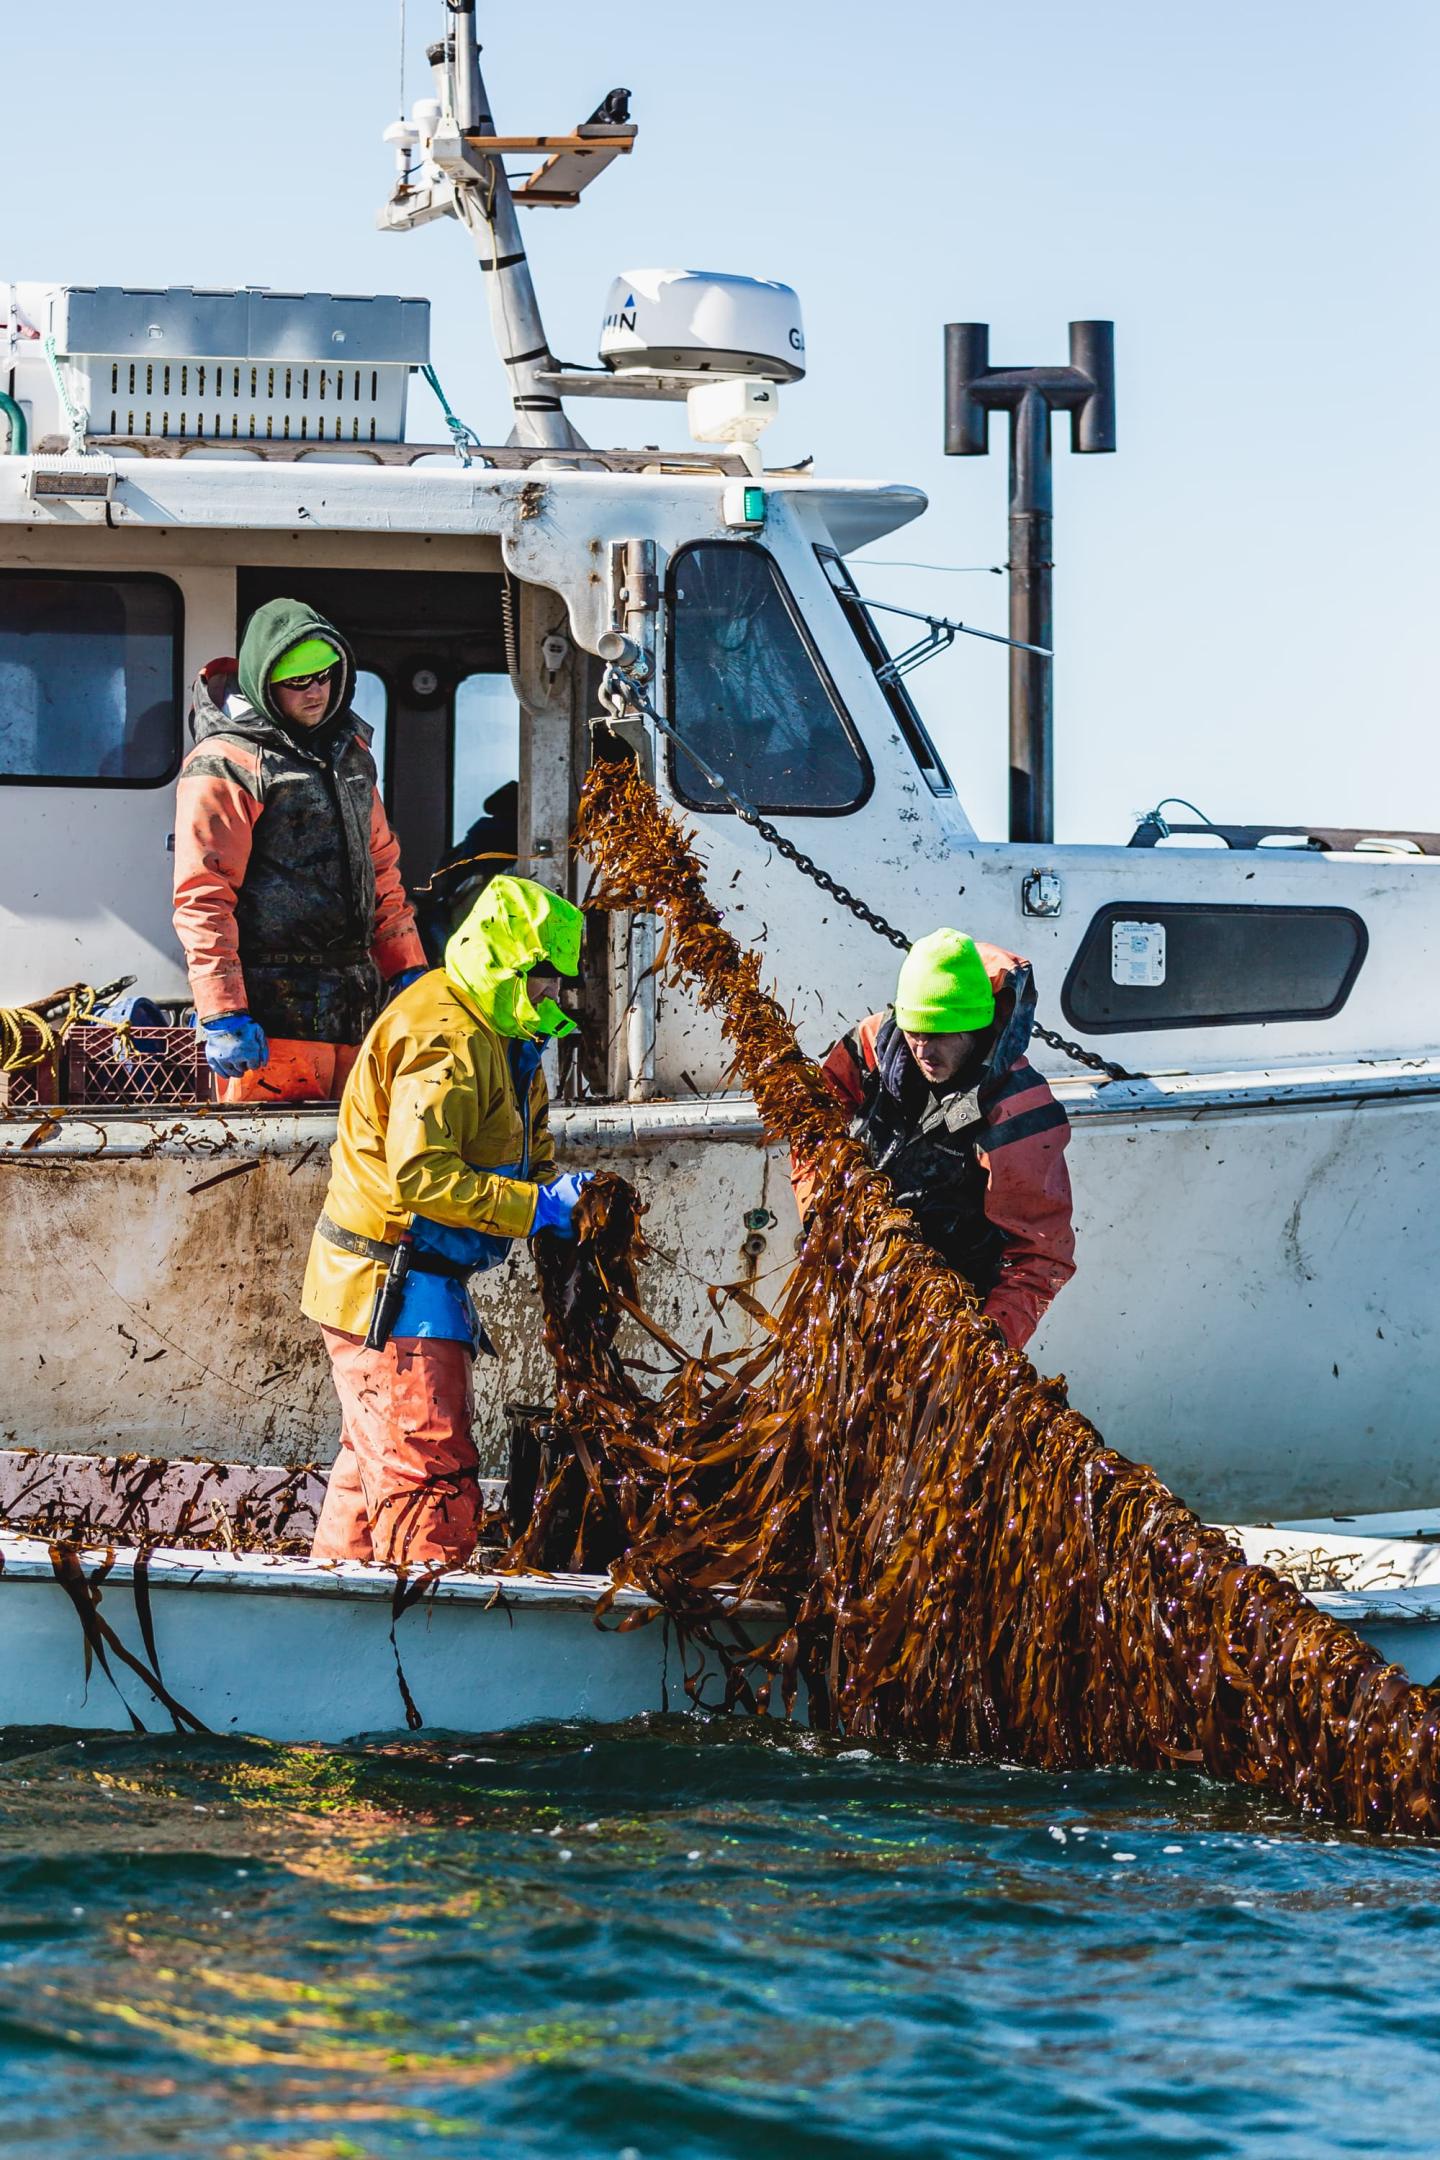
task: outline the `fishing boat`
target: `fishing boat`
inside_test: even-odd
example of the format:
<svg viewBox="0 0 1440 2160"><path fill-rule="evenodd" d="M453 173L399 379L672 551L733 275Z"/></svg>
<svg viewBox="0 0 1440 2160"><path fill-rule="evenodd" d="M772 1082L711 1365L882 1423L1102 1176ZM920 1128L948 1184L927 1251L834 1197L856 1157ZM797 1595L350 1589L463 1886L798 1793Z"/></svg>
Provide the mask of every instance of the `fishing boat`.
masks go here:
<svg viewBox="0 0 1440 2160"><path fill-rule="evenodd" d="M363 1562L315 1565L302 1557L189 1549L152 1542L85 1549L0 1531L0 1573L8 1653L0 1672L0 1728L46 1723L75 1729L236 1732L281 1741L332 1742L422 1725L481 1734L539 1721L591 1719L608 1723L664 1712L713 1713L728 1707L726 1650L773 1641L781 1626L779 1611L751 1601L721 1625L720 1637L678 1629L647 1595L594 1576L450 1570L405 1577ZM1386 1533L1356 1536L1336 1527L1250 1528L1236 1534L1237 1555L1276 1570L1418 1683L1440 1680L1440 1542L1401 1520ZM805 1721L803 1687L791 1714Z"/></svg>
<svg viewBox="0 0 1440 2160"><path fill-rule="evenodd" d="M1440 939L1436 836L1277 825L1177 828L1157 814L1111 845L1056 844L1050 828L1048 646L1033 579L1012 608L1013 771L1011 835L983 839L910 691L915 667L965 627L922 614L903 631L865 595L856 553L924 515L918 487L763 465L763 430L805 374L799 301L784 284L685 269L625 272L611 286L594 367L553 357L523 243L521 210L568 207L637 140L623 91L562 135L501 135L487 107L472 11L456 9L431 57L434 91L388 132L397 173L380 221L395 232L450 215L470 232L513 405L505 441L485 442L443 405L443 440L411 440L408 397L418 374L435 387L426 299L203 288L0 284L0 1006L73 1016L91 988L130 982L177 1018L189 995L169 912L173 783L186 746L186 685L268 598L295 594L345 626L389 809L415 887L488 820L521 872L584 899L587 874L569 839L581 782L595 755L633 754L699 838L712 884L817 1052L892 991L897 941L951 922L1033 961L1047 1030L1033 1053L1070 1113L1080 1267L1031 1346L1108 1436L1212 1519L1249 1522L1421 1509L1440 1501L1435 1422L1440 1346L1429 1285L1440 1252L1440 1055L1414 963ZM0 1075L6 1266L0 1273L1 1439L13 1457L224 1463L280 1471L334 1452L329 1371L297 1297L335 1122L329 1107L228 1108L154 1088L138 1044L78 1024L55 1057ZM551 1064L557 1149L570 1163L619 1169L648 1201L648 1310L681 1341L717 1326L716 1285L774 1294L798 1233L786 1168L730 1079L717 1025L664 979L653 916L631 914L593 933L578 1050ZM305 1651L312 1704L343 1642L392 1627L379 1588L294 1561L191 1554L143 1568L130 1650L220 1588ZM1070 411L1078 449L1114 447L1110 326L1080 323L1044 397L990 361L978 325L954 325L947 346L950 448L975 452L994 409L1009 408L1031 488L1012 545L1043 541L1050 406ZM504 1473L510 1404L543 1401L549 1381L524 1254L484 1278L478 1297L500 1355L477 1372L477 1433L486 1470ZM592 1630L595 1584L495 1596L470 1582L437 1586L401 1626L433 1643L483 1612L495 1640ZM684 402L692 448L596 448L573 416ZM42 1635L74 1603L44 1551L16 1533L0 1588ZM660 1627L626 1635L625 1668L653 1708ZM234 1713L250 1730L292 1730L256 1679ZM1400 1619L1434 1620L1423 1559ZM107 1583L133 1583L134 1556L117 1553ZM23 1715L0 1682L0 1721Z"/></svg>

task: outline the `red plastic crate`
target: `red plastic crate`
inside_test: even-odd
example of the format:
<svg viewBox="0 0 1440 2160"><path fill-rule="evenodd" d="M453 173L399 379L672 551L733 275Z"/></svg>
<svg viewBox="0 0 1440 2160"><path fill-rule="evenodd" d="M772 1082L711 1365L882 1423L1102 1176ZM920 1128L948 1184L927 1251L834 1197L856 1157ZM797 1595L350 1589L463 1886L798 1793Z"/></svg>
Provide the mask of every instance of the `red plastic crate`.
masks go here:
<svg viewBox="0 0 1440 2160"><path fill-rule="evenodd" d="M105 1024L91 1023L75 1026L65 1044L68 1102L117 1106L186 1104L210 1100L209 1070L199 1029L139 1026L122 1030Z"/></svg>
<svg viewBox="0 0 1440 2160"><path fill-rule="evenodd" d="M15 1070L0 1071L0 1115L41 1107L53 1107L60 1101L57 1060L48 1054L40 1063Z"/></svg>
<svg viewBox="0 0 1440 2160"><path fill-rule="evenodd" d="M38 1106L53 1106L60 1101L58 1061L53 1049L45 1052L39 1062L0 1072L0 1113L25 1110ZM33 1019L19 1018L19 1053L28 1057L41 1048L47 1037ZM7 1031L7 1043L13 1043L14 1030Z"/></svg>

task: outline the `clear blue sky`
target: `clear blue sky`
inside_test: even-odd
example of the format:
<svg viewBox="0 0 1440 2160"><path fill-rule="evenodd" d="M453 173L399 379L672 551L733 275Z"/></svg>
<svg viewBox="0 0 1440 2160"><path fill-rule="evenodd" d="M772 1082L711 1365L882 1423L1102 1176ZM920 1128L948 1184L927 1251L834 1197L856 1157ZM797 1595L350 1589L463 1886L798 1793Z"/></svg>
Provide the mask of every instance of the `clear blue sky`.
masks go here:
<svg viewBox="0 0 1440 2160"><path fill-rule="evenodd" d="M608 278L629 267L675 263L785 278L803 298L812 369L765 445L775 462L813 451L822 470L918 481L933 500L925 520L873 554L960 565L1004 560L1002 436L986 462L942 458L939 343L945 319L988 319L998 360L1062 361L1071 315L1117 320L1120 448L1115 458L1057 459L1058 817L1063 838L1123 839L1132 814L1170 791L1191 795L1213 816L1440 826L1440 746L1435 686L1437 395L1429 379L1440 340L1435 224L1440 13L1431 0L1222 0L1184 9L1147 0L1033 0L1023 8L956 0L791 0L759 10L633 0L620 12L573 0L507 10L480 0L489 87L503 130L553 130L581 119L613 83L633 88L640 144L572 213L532 212L527 229L555 349L591 361ZM449 222L400 239L373 230L390 171L378 134L397 111L398 0L248 0L243 8L164 0L9 9L0 100L0 277L418 291L433 299L435 355L454 401L485 435L506 425L467 239ZM970 642L917 677L915 688L982 832L1002 831L1005 757L1004 653ZM873 569L874 591L1005 627L1001 579ZM408 97L423 95L440 0L409 0ZM680 440L674 410L633 407L636 439ZM619 440L624 409L609 406L596 440Z"/></svg>

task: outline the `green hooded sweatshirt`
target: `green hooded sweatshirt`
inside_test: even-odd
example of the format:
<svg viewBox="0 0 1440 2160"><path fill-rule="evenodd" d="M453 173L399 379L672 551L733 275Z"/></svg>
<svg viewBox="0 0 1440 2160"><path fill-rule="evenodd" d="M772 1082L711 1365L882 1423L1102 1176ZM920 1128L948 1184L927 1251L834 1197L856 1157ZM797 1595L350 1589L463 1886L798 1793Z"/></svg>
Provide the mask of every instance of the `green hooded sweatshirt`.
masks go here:
<svg viewBox="0 0 1440 2160"><path fill-rule="evenodd" d="M525 979L532 967L543 962L547 968L570 977L578 974L584 918L581 910L558 894L531 880L507 874L496 877L486 886L446 945L444 964L450 982L502 1037L531 1039L576 1033L575 1025L549 997L536 1008L529 999Z"/></svg>
<svg viewBox="0 0 1440 2160"><path fill-rule="evenodd" d="M238 660L238 679L241 692L254 709L290 733L279 707L270 696L270 671L294 645L311 638L322 638L335 647L342 657L341 675L324 718L328 721L348 706L354 690L355 670L352 649L334 625L307 604L282 597L263 604L252 617L244 633Z"/></svg>

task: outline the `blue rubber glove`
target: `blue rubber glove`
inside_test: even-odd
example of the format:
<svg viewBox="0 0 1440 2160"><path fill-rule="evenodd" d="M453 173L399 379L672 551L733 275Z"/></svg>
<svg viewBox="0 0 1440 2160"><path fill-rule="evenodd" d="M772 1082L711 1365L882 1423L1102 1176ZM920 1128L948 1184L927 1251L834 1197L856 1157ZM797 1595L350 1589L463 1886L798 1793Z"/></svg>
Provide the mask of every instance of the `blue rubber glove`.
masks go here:
<svg viewBox="0 0 1440 2160"><path fill-rule="evenodd" d="M225 1078L236 1078L269 1062L269 1047L264 1030L246 1013L219 1017L201 1024L207 1061L215 1072Z"/></svg>
<svg viewBox="0 0 1440 2160"><path fill-rule="evenodd" d="M554 1182L538 1186L536 1210L530 1237L548 1230L565 1239L575 1237L573 1217L583 1189L592 1179L594 1172L562 1173Z"/></svg>
<svg viewBox="0 0 1440 2160"><path fill-rule="evenodd" d="M401 970L386 983L386 1003L391 1002L398 995L420 979L430 970L424 965Z"/></svg>

